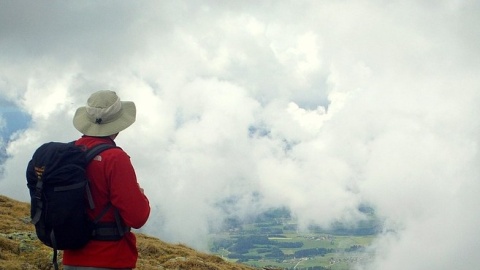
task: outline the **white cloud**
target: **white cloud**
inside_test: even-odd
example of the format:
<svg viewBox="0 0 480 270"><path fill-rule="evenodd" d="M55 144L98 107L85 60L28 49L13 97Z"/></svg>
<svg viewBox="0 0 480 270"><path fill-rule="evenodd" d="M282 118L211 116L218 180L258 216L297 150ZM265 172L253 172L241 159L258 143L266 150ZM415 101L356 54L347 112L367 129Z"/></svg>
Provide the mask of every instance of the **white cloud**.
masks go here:
<svg viewBox="0 0 480 270"><path fill-rule="evenodd" d="M369 1L244 3L230 2L193 4L189 2L161 3L146 1L134 4L52 2L34 14L25 7L27 2L5 2L0 12L0 52L0 98L13 102L33 118L30 127L7 142L8 158L4 164L0 188L5 195L27 200L27 192L23 181L25 166L34 150L40 143L51 140L72 140L79 135L70 122L76 107L83 105L91 92L98 89L115 89L122 99L135 101L138 109L138 122L119 136L118 142L131 156L141 184L152 202L153 212L145 230L169 241L185 243L205 249L205 236L227 215L247 216L270 206L288 205L304 226L312 222L323 225L337 219L354 222L362 217L356 209L363 201L372 204L397 234L380 236L376 244L377 260L363 269L402 269L408 261L408 269L473 269L480 262L473 252L479 249L477 229L480 217L475 210L479 188L477 181L479 114L478 45L478 4L473 1L442 1L434 3L410 1L375 3Z"/></svg>

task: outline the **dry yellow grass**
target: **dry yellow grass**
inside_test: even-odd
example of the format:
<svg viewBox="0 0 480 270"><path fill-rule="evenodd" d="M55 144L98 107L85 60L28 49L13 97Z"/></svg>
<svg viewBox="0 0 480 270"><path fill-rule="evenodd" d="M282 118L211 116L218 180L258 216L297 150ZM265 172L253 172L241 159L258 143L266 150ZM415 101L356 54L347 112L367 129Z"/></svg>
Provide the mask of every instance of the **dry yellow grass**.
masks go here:
<svg viewBox="0 0 480 270"><path fill-rule="evenodd" d="M36 237L33 226L29 222L29 211L30 207L27 203L16 201L7 197L0 195L0 270L44 270L53 269L52 262L52 249L42 244ZM137 234L137 242L139 253L139 257L136 269L142 270L165 269L176 269L180 270L187 269L210 270L252 270L253 268L245 265L228 262L217 256L200 252L181 244L176 245L164 242L156 238L141 234ZM61 251L58 258L61 262Z"/></svg>

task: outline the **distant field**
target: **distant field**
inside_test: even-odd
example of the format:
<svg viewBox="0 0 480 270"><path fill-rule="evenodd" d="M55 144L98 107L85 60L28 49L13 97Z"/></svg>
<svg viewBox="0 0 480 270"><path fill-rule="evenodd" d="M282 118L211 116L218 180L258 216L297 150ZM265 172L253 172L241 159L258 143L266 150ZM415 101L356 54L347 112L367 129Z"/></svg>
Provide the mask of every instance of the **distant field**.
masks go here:
<svg viewBox="0 0 480 270"><path fill-rule="evenodd" d="M281 242L286 243L299 242L303 243L302 248L280 248L284 256L266 258L263 250L270 248L276 245L256 245L246 253L243 254L246 258L259 256L262 259L252 259L248 260L232 259L234 261L240 262L257 267L274 266L290 269L303 269L321 266L326 269L339 270L348 270L350 265L354 263L365 261L371 259L371 255L362 250L358 252L347 252L344 250L354 246L359 246L366 247L372 243L374 236L344 236L322 235L291 235L283 239L279 237L269 238L274 242ZM302 257L298 258L294 255L296 251L319 248L331 249L333 251L324 255L316 256ZM228 248L216 252L227 258L229 253ZM232 239L235 239L236 235L231 235Z"/></svg>
<svg viewBox="0 0 480 270"><path fill-rule="evenodd" d="M256 267L273 266L285 269L315 269L348 270L353 264L364 263L372 259L374 255L367 252L367 248L373 241L380 225L373 216L370 221L364 222L355 228L344 228L340 224L332 230L326 231L319 228L312 228L309 233L298 232L294 222L285 211L278 211L267 215L263 218L247 224L240 224L236 222L227 229L212 236L210 248L211 252L218 254L229 260L251 265Z"/></svg>

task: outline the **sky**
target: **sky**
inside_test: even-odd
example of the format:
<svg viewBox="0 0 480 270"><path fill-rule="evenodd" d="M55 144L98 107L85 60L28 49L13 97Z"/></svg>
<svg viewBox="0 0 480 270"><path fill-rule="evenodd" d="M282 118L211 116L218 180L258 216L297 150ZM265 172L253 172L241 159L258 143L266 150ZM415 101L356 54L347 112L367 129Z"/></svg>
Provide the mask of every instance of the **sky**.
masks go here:
<svg viewBox="0 0 480 270"><path fill-rule="evenodd" d="M371 247L377 255L371 263L355 266L357 270L476 269L480 263L480 231L479 129L480 74L480 2L472 0L403 1L347 1L140 1L0 1L0 145L4 152L0 170L0 193L22 201L29 200L24 178L26 165L37 147L46 141L71 141L82 135L73 127L72 118L76 108L84 105L91 92L106 89L115 90L122 100L135 101L138 120L115 140L130 155L140 183L150 200L153 212L142 231L174 243L183 243L204 251L209 233L219 228L226 217L248 218L273 207L289 207L303 230L312 224L325 226L337 220L352 225L365 218L358 210L359 205L370 205L385 222L384 229Z"/></svg>

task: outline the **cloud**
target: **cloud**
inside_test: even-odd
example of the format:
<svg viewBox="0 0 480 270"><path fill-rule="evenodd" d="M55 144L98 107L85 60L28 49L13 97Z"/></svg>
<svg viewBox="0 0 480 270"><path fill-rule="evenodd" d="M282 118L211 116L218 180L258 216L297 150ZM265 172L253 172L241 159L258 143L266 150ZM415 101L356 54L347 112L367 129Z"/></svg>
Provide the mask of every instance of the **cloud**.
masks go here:
<svg viewBox="0 0 480 270"><path fill-rule="evenodd" d="M357 267L371 270L404 268L407 261L409 269L471 269L480 263L472 252L479 249L477 229L480 217L475 210L478 204L478 100L478 28L478 4L472 1L440 1L435 3L408 1L383 3L343 1L330 3L307 1L293 3L286 1L254 3L244 2L161 3L144 1L129 4L84 2L80 3L50 2L31 13L33 1L3 3L0 12L0 97L12 103L31 118L28 128L5 141L8 158L2 165L3 173L0 183L1 193L23 200L29 199L23 180L25 167L37 145L49 140L68 141L80 136L71 123L75 108L83 105L92 91L99 89L115 89L123 100L134 100L138 108L138 121L118 137L118 142L131 156L140 182L152 202L152 215L144 230L168 241L182 242L205 250L207 233L218 228L225 217L247 217L270 207L288 206L304 228L312 224L326 225L336 220L354 223L364 217L357 210L360 204L369 203L385 221L385 233L379 236L373 247L377 255L371 264Z"/></svg>

